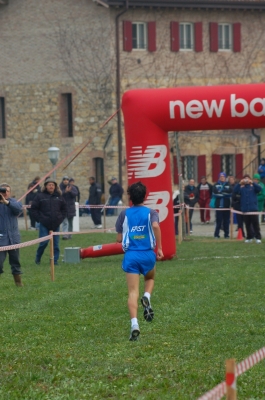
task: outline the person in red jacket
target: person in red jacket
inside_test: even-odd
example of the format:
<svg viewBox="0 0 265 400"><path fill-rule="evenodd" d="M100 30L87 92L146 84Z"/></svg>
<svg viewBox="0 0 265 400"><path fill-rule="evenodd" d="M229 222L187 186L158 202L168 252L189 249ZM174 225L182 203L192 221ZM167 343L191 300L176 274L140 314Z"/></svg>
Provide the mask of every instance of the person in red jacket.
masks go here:
<svg viewBox="0 0 265 400"><path fill-rule="evenodd" d="M201 222L202 224L206 223L209 224L210 220L210 207L209 209L210 200L212 196L212 184L208 183L205 176L201 176L201 181L197 187L198 189L199 194L199 198L198 202L200 207L200 216Z"/></svg>

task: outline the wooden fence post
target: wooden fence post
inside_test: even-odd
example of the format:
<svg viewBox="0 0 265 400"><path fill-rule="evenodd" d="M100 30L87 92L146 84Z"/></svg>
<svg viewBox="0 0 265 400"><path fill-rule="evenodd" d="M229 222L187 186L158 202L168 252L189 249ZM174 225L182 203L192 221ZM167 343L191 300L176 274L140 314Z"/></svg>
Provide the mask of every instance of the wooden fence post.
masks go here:
<svg viewBox="0 0 265 400"><path fill-rule="evenodd" d="M51 231L50 230L49 235L52 235L50 241L50 268L51 276L51 280L54 281L54 244L53 235L53 231Z"/></svg>
<svg viewBox="0 0 265 400"><path fill-rule="evenodd" d="M178 213L179 211L180 213L178 221L178 242L180 245L183 239L182 232L182 225L183 227L182 223L183 213L182 214L181 209L177 209Z"/></svg>
<svg viewBox="0 0 265 400"><path fill-rule="evenodd" d="M25 226L27 231L28 230L28 226L27 215L27 209L25 208L23 208L23 213L25 221Z"/></svg>
<svg viewBox="0 0 265 400"><path fill-rule="evenodd" d="M188 235L190 235L190 227L189 212L189 206L187 206L186 211L186 217L185 221L186 219L186 224Z"/></svg>
<svg viewBox="0 0 265 400"><path fill-rule="evenodd" d="M231 208L230 211L230 239L233 239L233 219L234 215L233 212L233 208Z"/></svg>
<svg viewBox="0 0 265 400"><path fill-rule="evenodd" d="M227 360L226 361L226 399L229 400L235 400L237 399L236 386L236 366L235 359L229 359Z"/></svg>
<svg viewBox="0 0 265 400"><path fill-rule="evenodd" d="M106 209L104 206L103 211L103 217L104 231L106 231Z"/></svg>

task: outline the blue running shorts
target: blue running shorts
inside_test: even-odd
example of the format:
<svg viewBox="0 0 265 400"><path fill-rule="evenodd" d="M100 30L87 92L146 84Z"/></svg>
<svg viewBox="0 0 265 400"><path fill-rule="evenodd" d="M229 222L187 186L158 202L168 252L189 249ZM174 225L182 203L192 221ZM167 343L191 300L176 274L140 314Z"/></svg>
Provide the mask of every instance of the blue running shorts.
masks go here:
<svg viewBox="0 0 265 400"><path fill-rule="evenodd" d="M123 271L127 273L139 274L145 275L154 268L156 261L156 255L154 251L153 250L141 251L131 251L129 250L125 252L124 257L122 263L122 267Z"/></svg>

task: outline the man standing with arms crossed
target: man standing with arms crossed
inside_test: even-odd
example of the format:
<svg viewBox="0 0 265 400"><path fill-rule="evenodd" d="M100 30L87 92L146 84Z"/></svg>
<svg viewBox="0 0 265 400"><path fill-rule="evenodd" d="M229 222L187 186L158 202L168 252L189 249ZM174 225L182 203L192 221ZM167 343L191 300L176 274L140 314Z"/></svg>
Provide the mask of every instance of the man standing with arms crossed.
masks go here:
<svg viewBox="0 0 265 400"><path fill-rule="evenodd" d="M146 195L146 187L140 181L131 185L127 190L130 200L134 205L130 208L122 211L116 222L117 242L121 243L125 253L122 264L122 268L126 273L126 277L128 289L128 305L131 321L131 330L129 340L134 341L138 339L140 332L137 316L139 292L140 274L144 275L144 294L140 300L144 309L144 317L146 321L151 322L155 316L151 305L150 298L154 287L155 269L156 258L160 261L163 257L159 219L157 211L151 209L144 206L144 202ZM154 251L157 244L157 256Z"/></svg>

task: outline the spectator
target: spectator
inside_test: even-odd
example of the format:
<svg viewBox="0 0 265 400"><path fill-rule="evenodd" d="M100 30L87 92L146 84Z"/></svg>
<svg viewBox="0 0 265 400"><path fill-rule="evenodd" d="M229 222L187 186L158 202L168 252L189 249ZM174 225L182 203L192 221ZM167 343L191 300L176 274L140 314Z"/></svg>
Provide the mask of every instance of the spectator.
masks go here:
<svg viewBox="0 0 265 400"><path fill-rule="evenodd" d="M226 182L226 175L224 172L220 172L218 182L213 185L213 189L212 193L215 198L215 208L220 209L216 211L216 223L214 235L215 238L220 238L220 230L222 225L224 232L224 236L226 239L230 237L229 236L230 210L222 210L223 208L230 209L231 203L232 189L229 183L230 182Z"/></svg>
<svg viewBox="0 0 265 400"><path fill-rule="evenodd" d="M2 183L0 186L1 190L0 195L0 246L7 246L21 243L20 242L20 237L17 218L22 211L22 204L11 197L11 187L6 183ZM0 274L4 273L3 272L3 265L6 258L7 252L9 256L9 262L16 286L23 286L21 279L21 274L22 274L20 261L19 260L19 249L12 249L14 250L0 251Z"/></svg>
<svg viewBox="0 0 265 400"><path fill-rule="evenodd" d="M38 193L38 191L37 187L36 187L27 194L25 200L25 204L31 206L32 202ZM31 207L27 209L28 211L29 216L31 225L30 229L36 230L36 222L32 214ZM28 190L34 187L34 183L33 182L28 185Z"/></svg>
<svg viewBox="0 0 265 400"><path fill-rule="evenodd" d="M109 195L110 195L108 203L109 206L116 206L118 203L122 198L123 193L123 189L119 183L117 182L117 178L113 177L112 176L111 182L110 180L111 185L109 189ZM111 216L115 215L114 214L114 208L108 208L106 214L106 215Z"/></svg>
<svg viewBox="0 0 265 400"><path fill-rule="evenodd" d="M253 182L257 184L261 187L261 191L259 192L257 196L258 196L258 210L259 212L263 212L264 208L265 192L265 185L261 182L259 174L254 174L253 177ZM259 222L261 222L261 213L259 216Z"/></svg>
<svg viewBox="0 0 265 400"><path fill-rule="evenodd" d="M39 237L41 238L49 235L49 231L59 232L60 225L67 216L67 205L56 182L51 178L47 178L41 192L37 194L37 195L33 201L31 209L35 220L40 223L39 230ZM35 262L38 266L40 264L43 253L48 244L49 240L39 243L36 255ZM54 249L54 264L58 266L59 254L60 256L59 241L59 235L54 235L53 239Z"/></svg>
<svg viewBox="0 0 265 400"><path fill-rule="evenodd" d="M260 164L258 168L258 171L257 171L260 176L260 179L263 184L265 184L265 158L262 158Z"/></svg>
<svg viewBox="0 0 265 400"><path fill-rule="evenodd" d="M70 178L69 180L69 184L74 186L77 190L77 195L75 201L79 203L80 203L80 192L79 187L75 185L75 181L74 178Z"/></svg>
<svg viewBox="0 0 265 400"><path fill-rule="evenodd" d="M187 197L189 198L189 207L192 207L190 208L189 209L189 217L190 233L192 233L192 223L193 209L196 203L198 202L199 198L199 193L197 187L196 188L194 179L190 179L189 182L190 183L186 186L185 187L184 194L184 198Z"/></svg>
<svg viewBox="0 0 265 400"><path fill-rule="evenodd" d="M128 193L133 206L121 212L116 222L117 242L121 243L125 253L122 263L122 268L126 275L128 290L128 307L131 320L131 330L129 340L134 341L138 339L140 332L137 316L139 291L139 278L140 274L144 275L144 293L141 299L141 302L144 309L144 318L147 322L151 322L154 317L154 313L151 307L150 299L154 286L156 257L160 261L163 257L159 219L158 212L143 205L146 195L146 187L140 181L131 185L128 189ZM153 252L157 244L157 255Z"/></svg>
<svg viewBox="0 0 265 400"><path fill-rule="evenodd" d="M38 176L37 176L33 179L32 183L34 186L39 182L41 178ZM39 184L38 184L35 189L38 191L36 192L40 192L41 190L41 188Z"/></svg>
<svg viewBox="0 0 265 400"><path fill-rule="evenodd" d="M199 193L199 198L198 202L200 207L200 216L201 222L202 224L206 223L209 224L210 220L210 207L209 209L210 200L212 196L212 184L208 183L205 176L201 176L201 181L199 184L197 188Z"/></svg>
<svg viewBox="0 0 265 400"><path fill-rule="evenodd" d="M243 213L246 213L258 211L258 199L257 194L262 190L261 186L253 182L247 173L240 182L236 186L234 189L235 194L239 193L241 197L241 209ZM246 227L247 237L244 243L248 243L252 242L254 236L256 239L256 243L261 244L261 238L259 220L257 213L253 215L249 214L244 214L243 216Z"/></svg>
<svg viewBox="0 0 265 400"><path fill-rule="evenodd" d="M233 189L232 196L232 208L237 211L242 211L241 208L241 194L238 192L237 194ZM241 229L242 233L242 236L245 237L244 227L244 223L243 215L241 214L236 214L237 226L237 230ZM238 183L235 183L235 187L236 185Z"/></svg>
<svg viewBox="0 0 265 400"><path fill-rule="evenodd" d="M60 189L65 200L67 205L67 215L63 222L62 223L62 231L65 232L72 232L73 230L73 219L76 214L75 204L75 200L78 193L76 188L75 186L70 184L68 176L64 176L62 181L60 184ZM66 234L61 238L64 240L71 239L72 235L70 234Z"/></svg>
<svg viewBox="0 0 265 400"><path fill-rule="evenodd" d="M89 196L88 200L90 206L96 205L100 205L101 203L101 199L102 191L99 184L95 182L95 177L90 177L89 180L90 185L89 192ZM101 217L101 208L99 207L90 207L91 217L94 223L96 229L97 228L98 229L102 228Z"/></svg>
<svg viewBox="0 0 265 400"><path fill-rule="evenodd" d="M174 206L179 206L180 204L180 198L179 194L180 194L179 190L175 190L173 194L173 213L175 214L179 212L179 208L175 208ZM178 235L178 222L179 218L178 216L174 216L175 234L176 235Z"/></svg>

